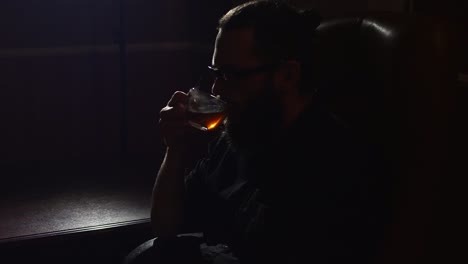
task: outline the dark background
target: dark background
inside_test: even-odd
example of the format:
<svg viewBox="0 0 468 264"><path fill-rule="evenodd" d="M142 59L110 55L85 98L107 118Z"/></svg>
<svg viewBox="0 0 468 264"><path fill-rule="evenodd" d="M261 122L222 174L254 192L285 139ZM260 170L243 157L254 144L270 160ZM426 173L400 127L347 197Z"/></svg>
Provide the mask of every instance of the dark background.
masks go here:
<svg viewBox="0 0 468 264"><path fill-rule="evenodd" d="M161 157L162 146L155 125L158 112L175 89L186 90L196 81L199 74L210 60L217 18L232 5L243 1L219 1L214 0L196 1L181 0L173 1L138 0L124 1L122 12L119 0L72 0L66 1L44 0L25 0L21 1L2 1L0 5L0 122L0 176L4 185L16 179L1 171L7 168L18 170L31 166L47 167L94 166L125 161L156 165ZM405 1L336 1L290 1L300 6L317 8L326 17L360 13L370 10L387 10L399 12L411 12L446 17L460 32L465 28L467 1L413 1L410 11ZM460 49L460 72L468 72L466 49ZM460 43L467 43L466 34L459 33Z"/></svg>

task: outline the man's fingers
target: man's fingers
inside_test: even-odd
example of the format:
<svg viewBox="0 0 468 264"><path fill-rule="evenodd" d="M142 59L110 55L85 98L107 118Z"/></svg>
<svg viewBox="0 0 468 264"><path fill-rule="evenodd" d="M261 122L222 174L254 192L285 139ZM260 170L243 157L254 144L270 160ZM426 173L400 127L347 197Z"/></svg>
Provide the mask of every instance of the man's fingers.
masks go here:
<svg viewBox="0 0 468 264"><path fill-rule="evenodd" d="M181 91L176 91L172 96L170 100L168 101L167 106L175 107L179 106L177 107L185 108L187 104L188 100L188 95L185 93Z"/></svg>
<svg viewBox="0 0 468 264"><path fill-rule="evenodd" d="M160 120L159 124L161 131L165 132L176 133L182 133L186 127L185 123L177 122L163 122Z"/></svg>
<svg viewBox="0 0 468 264"><path fill-rule="evenodd" d="M183 92L177 91L172 96L165 107L162 108L159 113L158 124L160 130L165 143L168 146L172 146L177 145L184 141L185 134L187 131L187 104L188 98L187 94Z"/></svg>
<svg viewBox="0 0 468 264"><path fill-rule="evenodd" d="M168 106L164 106L159 113L159 118L165 120L178 120L185 119L186 117L186 112L185 108Z"/></svg>

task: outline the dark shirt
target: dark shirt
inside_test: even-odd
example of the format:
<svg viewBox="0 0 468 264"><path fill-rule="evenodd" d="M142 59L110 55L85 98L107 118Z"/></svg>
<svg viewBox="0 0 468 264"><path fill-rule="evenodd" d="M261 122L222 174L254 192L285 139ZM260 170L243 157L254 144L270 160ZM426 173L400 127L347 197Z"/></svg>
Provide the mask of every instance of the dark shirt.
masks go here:
<svg viewBox="0 0 468 264"><path fill-rule="evenodd" d="M211 144L208 157L199 161L196 167L186 176L186 224L190 230L203 232L208 243L229 245L242 263L369 263L377 251L389 210L388 205L389 183L385 167L378 149L355 133L331 114L318 107L312 107L303 113L288 133L255 155L246 157L232 149L223 134Z"/></svg>

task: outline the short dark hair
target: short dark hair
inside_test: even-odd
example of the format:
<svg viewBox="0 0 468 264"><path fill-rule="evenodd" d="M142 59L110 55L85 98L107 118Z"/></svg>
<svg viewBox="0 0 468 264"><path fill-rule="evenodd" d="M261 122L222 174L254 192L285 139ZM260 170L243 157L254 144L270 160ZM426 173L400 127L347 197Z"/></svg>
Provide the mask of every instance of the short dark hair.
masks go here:
<svg viewBox="0 0 468 264"><path fill-rule="evenodd" d="M254 30L255 52L260 59L268 61L277 61L285 59L293 59L299 61L303 68L309 66L312 62L312 49L314 37L314 30L320 23L321 18L315 10L300 10L291 5L283 1L269 0L255 0L239 5L233 8L220 18L217 29L227 31L238 29L252 28Z"/></svg>

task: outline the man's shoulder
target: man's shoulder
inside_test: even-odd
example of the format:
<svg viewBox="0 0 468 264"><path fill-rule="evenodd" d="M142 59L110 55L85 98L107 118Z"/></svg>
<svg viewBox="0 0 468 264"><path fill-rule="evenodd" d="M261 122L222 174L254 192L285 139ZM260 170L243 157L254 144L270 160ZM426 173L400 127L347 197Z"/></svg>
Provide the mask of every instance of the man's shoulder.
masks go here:
<svg viewBox="0 0 468 264"><path fill-rule="evenodd" d="M303 116L301 130L296 133L300 133L299 140L304 140L304 144L297 144L304 153L309 153L305 159L312 158L314 161L315 166L326 168L331 171L339 171L344 170L350 173L353 169L358 173L360 169L381 166L384 158L379 145L360 131L356 125L348 123L338 115L327 109L318 107Z"/></svg>
<svg viewBox="0 0 468 264"><path fill-rule="evenodd" d="M310 142L316 145L316 146L325 145L329 148L335 145L340 148L345 147L352 143L357 143L359 140L359 136L352 126L339 116L330 110L322 106L311 106L303 112L294 129L294 133L298 139L306 139L306 142Z"/></svg>

